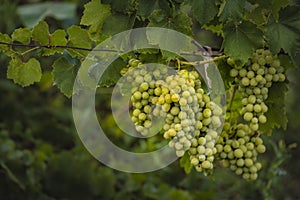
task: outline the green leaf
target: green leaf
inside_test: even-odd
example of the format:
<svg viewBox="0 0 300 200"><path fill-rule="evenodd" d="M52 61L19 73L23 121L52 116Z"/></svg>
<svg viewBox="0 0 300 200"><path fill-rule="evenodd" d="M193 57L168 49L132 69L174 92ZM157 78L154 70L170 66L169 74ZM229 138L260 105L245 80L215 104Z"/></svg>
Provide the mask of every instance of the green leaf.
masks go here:
<svg viewBox="0 0 300 200"><path fill-rule="evenodd" d="M74 25L67 29L68 37L69 35L68 45L71 46L80 48L91 49L92 45L92 42L89 36L89 34L87 30L81 28L81 27ZM85 57L89 52L90 51L84 50L73 49L69 48L68 51L72 56L78 56Z"/></svg>
<svg viewBox="0 0 300 200"><path fill-rule="evenodd" d="M15 41L19 42L23 44L29 44L31 39L31 30L27 28L18 28L20 29L16 29L12 34L12 40Z"/></svg>
<svg viewBox="0 0 300 200"><path fill-rule="evenodd" d="M51 33L50 40L50 46L56 47L57 46L65 46L67 44L66 33L64 30L56 30L52 35ZM44 49L43 55L47 56L54 55L56 53L61 53L65 50L62 48L53 48L51 49Z"/></svg>
<svg viewBox="0 0 300 200"><path fill-rule="evenodd" d="M121 32L127 30L131 29L133 25L130 17L131 16L119 14L113 14L115 15L111 15L106 18L103 25L103 33L107 35L113 35Z"/></svg>
<svg viewBox="0 0 300 200"><path fill-rule="evenodd" d="M274 19L278 20L279 15L279 11L289 5L289 0L257 0L253 1L251 0L250 3L254 4L252 5L247 5L250 7L249 12L247 18L255 23L255 24L260 25L264 25L267 21L268 23L270 16L271 18L271 14L273 14Z"/></svg>
<svg viewBox="0 0 300 200"><path fill-rule="evenodd" d="M34 25L32 32L32 36L33 40L37 41L38 42L42 45L48 45L49 43L49 38L50 34L49 31L49 27L47 23L43 21L39 22L35 27Z"/></svg>
<svg viewBox="0 0 300 200"><path fill-rule="evenodd" d="M284 83L274 83L270 89L269 90L268 98L266 102L266 103L268 107L268 112L265 114L268 120L266 124L264 124L260 125L260 130L265 133L270 134L272 133L272 129L277 128L281 128L286 129L287 127L287 123L288 121L286 113L286 95L288 91L288 87L287 83L282 82Z"/></svg>
<svg viewBox="0 0 300 200"><path fill-rule="evenodd" d="M77 72L77 68L65 57L61 57L55 61L53 65L53 69L52 73L54 78L54 82L62 93L69 98L72 96L73 92L73 86L76 76Z"/></svg>
<svg viewBox="0 0 300 200"><path fill-rule="evenodd" d="M278 19L279 16L279 12L281 8L284 8L289 5L290 1L288 0L271 0L272 10L273 14L276 20L277 19Z"/></svg>
<svg viewBox="0 0 300 200"><path fill-rule="evenodd" d="M196 20L202 25L209 23L210 21L214 19L218 12L218 9L213 0L189 0L188 3L190 4L192 13Z"/></svg>
<svg viewBox="0 0 300 200"><path fill-rule="evenodd" d="M31 28L36 25L39 21L43 20L48 16L54 17L55 19L62 20L71 19L75 17L76 15L76 7L75 3L67 2L43 2L39 3L29 4L19 6L17 11L21 19L26 27Z"/></svg>
<svg viewBox="0 0 300 200"><path fill-rule="evenodd" d="M298 51L300 51L300 44L299 46L300 38L300 6L295 6L291 7L287 7L280 12L279 19L277 23L274 19L269 22L266 28L266 38L271 51L276 54L282 49L287 53L293 58L295 58Z"/></svg>
<svg viewBox="0 0 300 200"><path fill-rule="evenodd" d="M155 10L161 9L165 11L165 13L169 14L170 12L169 1L163 0L151 0L153 1L145 0L138 0L138 3L137 14L143 17L149 17L151 13Z"/></svg>
<svg viewBox="0 0 300 200"><path fill-rule="evenodd" d="M246 1L244 0L225 0L227 1L223 1L224 7L221 13L219 13L220 17L219 16L219 20L223 22L234 21L238 21L242 19L243 15L243 13Z"/></svg>
<svg viewBox="0 0 300 200"><path fill-rule="evenodd" d="M1 42L10 43L12 42L10 36L6 34L0 33L0 40ZM5 52L10 50L11 48L12 47L6 44L0 44L0 52Z"/></svg>
<svg viewBox="0 0 300 200"><path fill-rule="evenodd" d="M42 74L40 64L38 60L34 58L31 58L27 63L23 63L18 57L14 57L10 62L7 73L7 78L9 79L13 79L14 83L20 84L22 87L28 86L34 83L35 82L39 82L41 78Z"/></svg>
<svg viewBox="0 0 300 200"><path fill-rule="evenodd" d="M192 165L190 161L189 156L186 152L182 158L181 156L180 163L180 167L184 168L185 173L189 174L191 171L193 166Z"/></svg>
<svg viewBox="0 0 300 200"><path fill-rule="evenodd" d="M118 12L121 13L125 14L133 12L135 10L134 5L134 1L130 0L102 0L102 2L106 4L110 4L112 9L113 10Z"/></svg>
<svg viewBox="0 0 300 200"><path fill-rule="evenodd" d="M192 20L186 13L180 12L176 13L173 18L169 18L165 13L164 10L154 10L151 14L149 18L149 22L150 21L148 25L150 27L160 27L172 29L178 31L187 35L192 36L192 28L191 30L192 24Z"/></svg>
<svg viewBox="0 0 300 200"><path fill-rule="evenodd" d="M98 84L101 87L108 87L113 85L117 83L117 82L121 77L120 72L122 68L126 67L126 62L124 62L124 60L120 58L119 58L113 62L104 72Z"/></svg>
<svg viewBox="0 0 300 200"><path fill-rule="evenodd" d="M99 34L101 33L101 29L105 19L111 14L110 9L110 5L101 4L99 0L92 0L92 1L88 3L83 7L85 8L84 11L80 24L83 25L90 26L89 31L92 34Z"/></svg>
<svg viewBox="0 0 300 200"><path fill-rule="evenodd" d="M263 46L263 35L262 31L257 28L255 24L253 24L250 22L244 21L239 25L227 24L224 28L224 37L223 46L225 54L229 56L235 60L240 60L245 63L254 51L255 50Z"/></svg>

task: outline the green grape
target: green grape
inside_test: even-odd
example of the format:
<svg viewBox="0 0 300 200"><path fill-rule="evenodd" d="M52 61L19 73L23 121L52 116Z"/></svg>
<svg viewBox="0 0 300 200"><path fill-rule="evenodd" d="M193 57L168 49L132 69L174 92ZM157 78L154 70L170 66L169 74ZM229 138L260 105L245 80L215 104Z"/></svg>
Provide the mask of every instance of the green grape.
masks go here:
<svg viewBox="0 0 300 200"><path fill-rule="evenodd" d="M230 70L230 76L233 77L237 77L239 75L239 71L238 70L233 68L233 69Z"/></svg>
<svg viewBox="0 0 300 200"><path fill-rule="evenodd" d="M251 121L253 117L253 114L250 112L246 112L243 117L245 121Z"/></svg>
<svg viewBox="0 0 300 200"><path fill-rule="evenodd" d="M237 158L242 158L243 156L243 151L240 149L236 149L234 152L234 156Z"/></svg>
<svg viewBox="0 0 300 200"><path fill-rule="evenodd" d="M260 153L264 153L266 151L266 147L262 144L259 144L256 148L257 152Z"/></svg>

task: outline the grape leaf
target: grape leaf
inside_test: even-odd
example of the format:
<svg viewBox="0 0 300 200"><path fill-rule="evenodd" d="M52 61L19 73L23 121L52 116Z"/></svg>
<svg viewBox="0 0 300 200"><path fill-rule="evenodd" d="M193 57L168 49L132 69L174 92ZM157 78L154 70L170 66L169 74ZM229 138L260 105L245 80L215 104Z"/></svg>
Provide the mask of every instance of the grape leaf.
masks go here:
<svg viewBox="0 0 300 200"><path fill-rule="evenodd" d="M126 67L126 62L124 62L124 60L120 58L119 58L113 62L104 72L98 84L101 87L108 87L112 85L116 84L116 83L120 78L121 77L120 72L122 68Z"/></svg>
<svg viewBox="0 0 300 200"><path fill-rule="evenodd" d="M113 35L121 32L127 30L131 29L133 26L133 22L130 17L131 16L119 14L113 14L115 15L111 15L106 18L103 25L103 33L107 35Z"/></svg>
<svg viewBox="0 0 300 200"><path fill-rule="evenodd" d="M130 0L102 0L102 2L106 4L110 4L112 9L112 10L125 14L129 13L133 11L134 11L134 1Z"/></svg>
<svg viewBox="0 0 300 200"><path fill-rule="evenodd" d="M29 44L31 39L31 30L27 28L18 28L20 29L16 29L12 34L12 40L15 41L19 42L23 44Z"/></svg>
<svg viewBox="0 0 300 200"><path fill-rule="evenodd" d="M243 15L243 13L246 1L244 0L238 0L240 1L232 0L225 0L227 1L223 1L223 6L225 7L221 10L220 8L221 13L219 13L219 20L222 22L234 21L238 21L238 20L242 19Z"/></svg>
<svg viewBox="0 0 300 200"><path fill-rule="evenodd" d="M110 5L101 4L99 0L92 0L92 1L88 3L83 7L85 8L84 11L80 24L83 25L90 26L89 31L91 34L95 34L96 35L101 33L101 29L105 19L111 14L110 7Z"/></svg>
<svg viewBox="0 0 300 200"><path fill-rule="evenodd" d="M256 25L250 22L246 21L245 21L240 24L241 25L227 24L224 28L224 40L222 45L224 49L225 54L231 57L236 60L240 60L245 63L254 51L256 49L263 46L263 35L262 31L257 28Z"/></svg>
<svg viewBox="0 0 300 200"><path fill-rule="evenodd" d="M15 57L10 61L9 66L7 72L7 78L9 79L13 79L14 83L20 84L22 87L28 86L34 83L35 82L39 82L41 78L42 74L40 64L38 60L34 58L32 58L25 63L22 62L20 58L16 57Z"/></svg>
<svg viewBox="0 0 300 200"><path fill-rule="evenodd" d="M160 27L172 29L183 33L190 36L192 35L192 31L191 27L192 25L192 20L187 14L182 12L178 12L173 18L169 18L165 13L164 10L159 10L161 9L157 10L154 10L151 14L149 18L149 22L150 21L148 25L150 27Z"/></svg>
<svg viewBox="0 0 300 200"><path fill-rule="evenodd" d="M188 0L189 5L191 6L191 10L193 15L198 22L203 25L208 23L212 20L214 19L218 12L218 9L213 0Z"/></svg>
<svg viewBox="0 0 300 200"><path fill-rule="evenodd" d="M269 90L268 98L266 102L268 109L267 113L265 114L268 120L266 124L261 124L260 127L260 131L265 132L263 133L271 134L273 129L276 127L286 129L288 120L286 114L286 108L285 104L286 100L286 95L288 90L288 86L287 83L282 82L280 83L274 83L270 89Z"/></svg>
<svg viewBox="0 0 300 200"><path fill-rule="evenodd" d="M169 1L165 0L155 0L151 1L147 0L138 0L138 3L137 14L143 17L149 17L151 13L155 10L161 9L165 11L166 14L169 14L170 12Z"/></svg>
<svg viewBox="0 0 300 200"><path fill-rule="evenodd" d="M0 33L0 41L3 42L10 43L12 42L10 36L6 34ZM6 52L10 50L12 48L8 45L4 44L0 44L0 52Z"/></svg>
<svg viewBox="0 0 300 200"><path fill-rule="evenodd" d="M38 42L42 45L48 45L49 43L49 35L50 35L49 31L49 27L47 23L43 21L39 22L35 27L34 25L32 32L32 36L33 40L37 41Z"/></svg>
<svg viewBox="0 0 300 200"><path fill-rule="evenodd" d="M255 9L256 10L258 15L268 15L272 13L275 19L277 20L279 15L278 13L280 10L280 9L284 8L289 5L289 0L249 0L247 1L251 3L254 5Z"/></svg>
<svg viewBox="0 0 300 200"><path fill-rule="evenodd" d="M65 46L67 44L66 33L64 30L56 30L52 35L51 33L50 40L50 46L54 46L52 47L59 46ZM44 49L43 55L47 56L52 55L54 55L56 53L61 53L65 50L62 48L53 48L49 49Z"/></svg>
<svg viewBox="0 0 300 200"><path fill-rule="evenodd" d="M299 45L300 39L300 6L295 6L293 7L287 7L280 11L279 20L275 22L275 19L270 20L266 28L266 38L269 45L271 51L275 54L279 52L281 48L293 58L295 58L297 53L300 49Z"/></svg>
<svg viewBox="0 0 300 200"><path fill-rule="evenodd" d="M190 161L189 156L186 152L182 158L181 156L180 163L180 167L184 168L185 173L189 174L191 172L192 168L191 162Z"/></svg>
<svg viewBox="0 0 300 200"><path fill-rule="evenodd" d="M68 41L68 45L71 46L80 48L91 49L92 45L92 42L90 38L87 30L81 28L81 27L74 25L67 29L68 37L69 35ZM77 56L85 57L89 52L90 51L69 48L68 51L70 54L70 55L74 57Z"/></svg>
<svg viewBox="0 0 300 200"><path fill-rule="evenodd" d="M60 57L55 61L53 65L53 69L52 74L54 78L54 82L62 93L69 98L72 96L73 90L73 85L77 74L77 70L79 70L65 57Z"/></svg>

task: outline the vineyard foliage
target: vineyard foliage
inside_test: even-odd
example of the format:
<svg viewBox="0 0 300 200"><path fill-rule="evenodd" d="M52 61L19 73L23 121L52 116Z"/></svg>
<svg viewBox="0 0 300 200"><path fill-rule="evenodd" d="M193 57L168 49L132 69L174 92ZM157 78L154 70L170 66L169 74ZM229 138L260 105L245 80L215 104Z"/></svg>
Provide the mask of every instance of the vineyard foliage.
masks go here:
<svg viewBox="0 0 300 200"><path fill-rule="evenodd" d="M280 0L239 0L101 0L79 1L43 2L18 6L16 2L5 1L0 7L6 26L0 24L0 60L2 67L1 78L5 76L8 80L1 80L1 110L5 111L1 117L0 130L0 196L6 199L150 199L210 199L231 198L236 199L275 198L275 195L282 195L282 189L276 185L281 180L280 167L290 156L290 150L296 145L286 145L276 133L289 129L286 103L289 84L295 80L289 71L300 66L300 7L296 1ZM198 53L203 53L203 49L210 53L211 59L207 62L215 63L223 79L227 97L224 130L214 150L215 158L210 157L209 162L220 161L216 166L228 167L247 181L231 172L219 170L207 171L213 165L195 157L190 148L178 154L181 160L160 171L144 174L125 174L102 166L87 153L75 133L71 116L70 99L77 92L72 90L74 82L81 65L89 53L99 44L114 35L127 30L144 27L160 27L174 30L192 37L200 44ZM97 102L98 117L103 119L103 126L115 143L125 148L141 151L156 150L161 144L162 140L155 137L145 141L134 140L117 128L110 113L109 102L111 89L122 76L122 70L132 67L133 60L139 63L160 63L175 68L192 68L197 62L193 63L183 60L181 56L159 49L171 41L160 38L160 44L152 49L142 49L122 55L108 67L98 84L98 93L100 97ZM134 44L140 40L132 34L122 42ZM208 129L199 129L199 137L204 137ZM223 195L218 192L227 185L231 186ZM208 99L203 109L211 107ZM247 146L246 150L237 146L239 140L241 146ZM147 120L136 121L139 126ZM39 124L34 119L45 119ZM65 96L58 94L53 85ZM182 109L174 102L171 106ZM196 142L194 150L202 144ZM180 41L174 41L174 45L180 45ZM239 135L235 132L245 132L245 135ZM13 106L17 99L22 102ZM187 72L181 70L183 78ZM208 177L195 171L204 172L201 168ZM205 96L208 91L204 91L201 95ZM247 192L241 189L248 186ZM147 38L150 44L152 38Z"/></svg>

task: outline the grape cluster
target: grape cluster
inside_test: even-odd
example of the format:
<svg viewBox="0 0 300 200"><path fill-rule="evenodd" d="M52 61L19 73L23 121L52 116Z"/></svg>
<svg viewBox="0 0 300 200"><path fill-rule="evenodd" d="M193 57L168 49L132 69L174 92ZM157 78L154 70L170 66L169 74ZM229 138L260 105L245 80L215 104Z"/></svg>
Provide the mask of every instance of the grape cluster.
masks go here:
<svg viewBox="0 0 300 200"><path fill-rule="evenodd" d="M284 69L280 64L280 62L277 56L272 56L269 50L258 49L252 56L245 65L241 66L236 64L231 58L227 58L227 63L233 67L230 71L230 76L234 78L234 83L232 83L238 87L236 92L242 95L242 108L239 112L240 117L241 115L240 123L234 122L230 119L225 122L223 130L216 144L217 153L216 157L221 161L224 167L228 167L238 175L242 175L243 178L247 180L253 180L257 179L257 173L261 168L261 164L257 160L257 155L266 151L266 147L263 145L263 141L259 133L259 125L267 123L266 113L268 109L266 102L268 98L270 87L276 82L281 82L285 81Z"/></svg>
<svg viewBox="0 0 300 200"><path fill-rule="evenodd" d="M160 66L149 69L137 60L130 60L128 68L122 69L121 74L126 75L127 81L133 83L131 100L132 108L132 119L138 132L145 136L151 134L151 127L155 124L152 120L157 119L165 120L162 130L163 137L169 141L169 146L175 150L177 156L181 157L186 153L189 157L191 163L197 171L209 172L213 167L214 156L217 152L215 145L218 135L217 129L220 129L222 125L221 117L223 112L219 106L211 100L208 94L203 90L200 78L197 71L179 70L175 73L170 73L167 69Z"/></svg>
<svg viewBox="0 0 300 200"><path fill-rule="evenodd" d="M233 171L238 175L242 175L243 178L247 180L256 180L258 176L257 173L261 168L261 163L257 159L258 154L265 152L266 148L263 143L263 140L258 136L260 135L255 134L247 124L230 125L228 122L226 122L222 133L218 140L216 146L218 159L221 160L222 165L229 168Z"/></svg>
<svg viewBox="0 0 300 200"><path fill-rule="evenodd" d="M267 118L265 114L268 110L268 107L265 102L268 97L269 88L271 87L274 82L281 82L285 81L284 67L281 66L279 60L277 56L273 56L269 50L259 49L254 53L253 53L252 57L245 66L237 66L231 58L227 60L228 64L232 65L233 67L230 72L230 76L235 77L235 82L238 86L238 92L243 94L242 105L243 103L243 108L241 111L244 120L249 123L249 125L252 131L257 131L259 128L259 124L263 124L267 122Z"/></svg>

